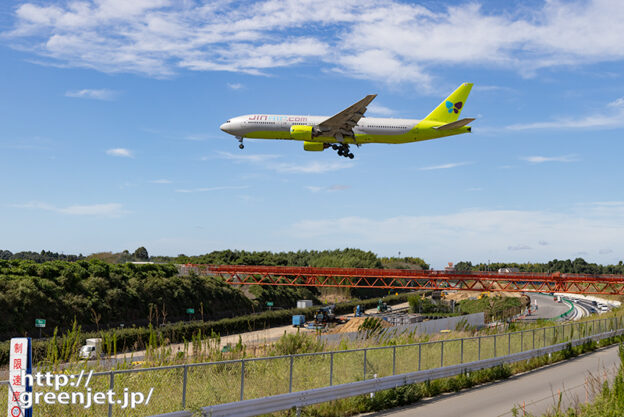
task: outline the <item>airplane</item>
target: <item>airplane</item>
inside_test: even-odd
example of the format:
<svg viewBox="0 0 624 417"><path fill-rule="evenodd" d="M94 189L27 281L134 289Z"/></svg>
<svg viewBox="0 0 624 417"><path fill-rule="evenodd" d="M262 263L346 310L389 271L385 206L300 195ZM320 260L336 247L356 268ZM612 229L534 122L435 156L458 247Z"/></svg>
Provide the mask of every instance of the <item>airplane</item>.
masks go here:
<svg viewBox="0 0 624 417"><path fill-rule="evenodd" d="M220 126L221 130L236 137L240 143L239 148L244 149L243 138L294 140L303 141L304 151L322 151L330 147L341 156L353 159L355 155L351 152L350 145L360 146L367 143L377 143L400 144L433 139L471 132L471 127L467 125L476 119L472 118L458 119L473 85L472 83L463 83L425 118L421 120L365 117L364 113L377 94L369 95L346 109L331 117L318 116L254 114L239 116L228 120Z"/></svg>

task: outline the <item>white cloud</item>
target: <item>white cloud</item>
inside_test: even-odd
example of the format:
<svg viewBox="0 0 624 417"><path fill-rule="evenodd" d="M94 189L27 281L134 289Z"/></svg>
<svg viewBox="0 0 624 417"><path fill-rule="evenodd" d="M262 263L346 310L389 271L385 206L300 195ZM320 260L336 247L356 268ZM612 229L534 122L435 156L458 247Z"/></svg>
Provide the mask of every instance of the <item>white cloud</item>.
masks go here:
<svg viewBox="0 0 624 417"><path fill-rule="evenodd" d="M524 8L494 12L483 10L478 2L431 8L401 0L339 0L328 2L309 0L263 0L250 3L228 2L173 2L166 0L90 0L55 3L44 1L22 3L15 9L13 29L3 35L13 47L32 52L50 64L94 69L106 72L134 72L156 77L169 77L182 68L198 71L230 71L261 75L273 68L309 63L320 64L322 70L338 71L350 77L371 79L391 83L406 82L432 89L436 67L456 65L506 69L529 77L541 68L572 66L624 59L624 33L616 29L624 19L624 3L610 0L543 1L528 11Z"/></svg>
<svg viewBox="0 0 624 417"><path fill-rule="evenodd" d="M521 245L517 245L509 246L506 248L510 251L530 250L533 248L531 246L525 245L519 244Z"/></svg>
<svg viewBox="0 0 624 417"><path fill-rule="evenodd" d="M249 188L248 186L217 186L213 187L208 187L188 189L177 189L174 191L181 193L192 193L207 192L227 190L237 190Z"/></svg>
<svg viewBox="0 0 624 417"><path fill-rule="evenodd" d="M548 129L572 129L595 128L614 128L624 126L624 98L618 98L612 102L608 103L605 109L601 112L594 113L589 115L572 118L561 118L551 121L538 122L525 124L516 124L508 126L507 128L513 130Z"/></svg>
<svg viewBox="0 0 624 417"><path fill-rule="evenodd" d="M243 162L264 163L281 157L281 155L271 154L249 154L245 153L235 154L228 152L217 152L220 158L236 161Z"/></svg>
<svg viewBox="0 0 624 417"><path fill-rule="evenodd" d="M450 163L438 165L423 167L419 168L419 170L432 170L449 169L453 168L468 165L472 163L470 162L459 162L455 163Z"/></svg>
<svg viewBox="0 0 624 417"><path fill-rule="evenodd" d="M120 93L112 90L104 89L84 89L82 90L71 90L66 92L64 96L75 98L83 98L99 100L106 100L104 101L112 100Z"/></svg>
<svg viewBox="0 0 624 417"><path fill-rule="evenodd" d="M18 208L43 210L50 211L62 214L84 216L118 217L128 213L121 204L115 203L111 203L87 205L75 205L64 207L57 207L50 204L39 202L31 202L25 204L13 205L11 206Z"/></svg>
<svg viewBox="0 0 624 417"><path fill-rule="evenodd" d="M196 134L189 134L185 136L183 136L183 139L191 141L203 141L207 140L211 138L215 138L216 136L203 133L200 133Z"/></svg>
<svg viewBox="0 0 624 417"><path fill-rule="evenodd" d="M281 173L293 173L316 174L331 172L352 167L353 163L349 161L335 161L331 162L323 161L312 161L304 164L296 163L276 163L268 165L268 168Z"/></svg>
<svg viewBox="0 0 624 417"><path fill-rule="evenodd" d="M561 156L554 156L550 157L542 156L536 156L520 157L519 159L535 164L550 162L565 162L563 163L571 162L575 162L580 161L576 155L563 155Z"/></svg>
<svg viewBox="0 0 624 417"><path fill-rule="evenodd" d="M235 90L239 90L243 88L244 88L243 84L239 83L227 83L227 85L230 89Z"/></svg>
<svg viewBox="0 0 624 417"><path fill-rule="evenodd" d="M227 152L218 152L219 157L230 160L249 163L259 166L263 168L281 173L320 174L353 167L353 162L345 160L333 161L313 161L306 163L283 162L275 161L282 155L268 154L234 154Z"/></svg>
<svg viewBox="0 0 624 417"><path fill-rule="evenodd" d="M111 156L132 158L133 156L133 152L125 148L114 148L106 151L106 154Z"/></svg>
<svg viewBox="0 0 624 417"><path fill-rule="evenodd" d="M390 253L399 248L405 253L409 251L440 265L453 260L518 260L516 255L509 255L514 249L531 255L531 260L565 259L589 248L610 248L617 253L624 253L624 241L620 238L624 233L624 202L614 202L607 205L600 203L576 206L564 212L557 212L545 210L497 210L475 209L444 214L401 216L378 218L358 216L306 219L296 222L285 231L289 236L306 243L306 247L376 247L381 252ZM527 246L516 242L541 242L548 241L547 245L540 243L539 251L530 251Z"/></svg>
<svg viewBox="0 0 624 417"><path fill-rule="evenodd" d="M158 180L154 180L150 181L150 183L159 184L171 184L172 182L171 180L165 179L156 179Z"/></svg>
<svg viewBox="0 0 624 417"><path fill-rule="evenodd" d="M612 102L608 103L609 108L610 107L614 107L620 109L624 108L624 97L622 97L617 99Z"/></svg>
<svg viewBox="0 0 624 417"><path fill-rule="evenodd" d="M332 192L343 191L347 190L351 188L351 186L338 184L337 184L326 187L324 186L306 186L305 188L310 191L315 193L323 191Z"/></svg>
<svg viewBox="0 0 624 417"><path fill-rule="evenodd" d="M386 116L392 115L398 113L394 110L389 108L375 103L371 103L367 108L367 114L374 114Z"/></svg>

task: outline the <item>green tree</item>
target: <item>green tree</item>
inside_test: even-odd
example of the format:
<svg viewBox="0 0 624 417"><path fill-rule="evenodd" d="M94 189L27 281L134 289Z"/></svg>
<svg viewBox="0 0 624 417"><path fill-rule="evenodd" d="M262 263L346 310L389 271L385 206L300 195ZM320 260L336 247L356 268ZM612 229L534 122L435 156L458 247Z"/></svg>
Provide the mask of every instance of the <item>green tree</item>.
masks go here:
<svg viewBox="0 0 624 417"><path fill-rule="evenodd" d="M145 247L141 246L134 251L133 256L136 260L145 261L149 259L149 255L147 250Z"/></svg>

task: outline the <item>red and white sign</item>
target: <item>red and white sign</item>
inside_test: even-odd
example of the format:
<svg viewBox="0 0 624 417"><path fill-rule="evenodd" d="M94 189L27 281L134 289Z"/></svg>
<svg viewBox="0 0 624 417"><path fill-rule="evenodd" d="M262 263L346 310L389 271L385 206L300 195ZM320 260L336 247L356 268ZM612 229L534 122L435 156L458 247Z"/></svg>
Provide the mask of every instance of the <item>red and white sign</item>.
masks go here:
<svg viewBox="0 0 624 417"><path fill-rule="evenodd" d="M9 377L8 404L8 417L25 417L25 409L21 405L19 399L20 394L27 390L26 381L23 380L23 376L29 371L28 363L30 346L28 338L12 338L10 346Z"/></svg>

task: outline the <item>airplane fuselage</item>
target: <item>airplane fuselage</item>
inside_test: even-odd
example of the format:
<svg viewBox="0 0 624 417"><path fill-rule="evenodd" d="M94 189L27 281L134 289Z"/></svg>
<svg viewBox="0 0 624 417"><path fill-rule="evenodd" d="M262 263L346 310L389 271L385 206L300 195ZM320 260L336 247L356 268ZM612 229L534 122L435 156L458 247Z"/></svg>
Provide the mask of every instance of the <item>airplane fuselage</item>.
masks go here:
<svg viewBox="0 0 624 417"><path fill-rule="evenodd" d="M353 128L354 137L345 136L341 142L336 137L320 136L313 137L309 141L327 143L346 143L350 144L381 143L396 144L413 142L470 132L470 127L466 126L456 129L442 131L434 129L444 124L424 120L387 118L362 117ZM299 140L291 136L291 127L298 125L317 127L329 116L277 115L265 114L252 114L235 117L229 120L220 127L225 132L241 138L268 139Z"/></svg>
<svg viewBox="0 0 624 417"><path fill-rule="evenodd" d="M354 154L350 150L350 145L354 144L358 146L368 143L400 144L444 137L471 132L471 127L467 126L474 118L457 120L472 87L472 83L463 83L458 88L422 120L412 119L376 118L363 116L368 106L377 95L371 94L331 117L325 116L254 114L239 116L229 120L220 126L221 130L236 137L240 143L239 148L244 149L243 138L292 140L303 141L303 150L316 152L331 148L337 152L339 156L354 158Z"/></svg>

